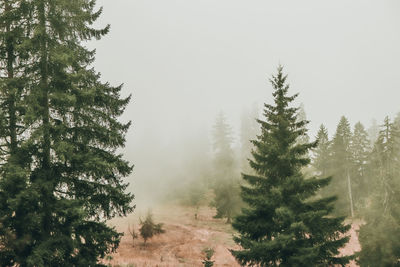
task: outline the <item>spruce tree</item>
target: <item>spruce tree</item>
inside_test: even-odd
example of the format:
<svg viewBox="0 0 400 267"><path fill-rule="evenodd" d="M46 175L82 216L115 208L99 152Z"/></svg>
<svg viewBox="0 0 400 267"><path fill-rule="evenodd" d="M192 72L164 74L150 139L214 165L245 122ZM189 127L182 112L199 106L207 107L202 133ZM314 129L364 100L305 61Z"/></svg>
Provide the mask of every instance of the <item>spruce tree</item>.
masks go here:
<svg viewBox="0 0 400 267"><path fill-rule="evenodd" d="M370 145L372 148L377 140L379 133L379 127L377 122L376 119L372 119L371 122L371 124L367 131L368 133L368 137L370 141Z"/></svg>
<svg viewBox="0 0 400 267"><path fill-rule="evenodd" d="M29 1L15 0L5 0L0 2L0 66L5 67L0 70L0 262L2 266L12 266L16 263L25 260L25 251L29 249L30 239L30 228L33 224L32 210L29 193L27 193L29 168L30 161L26 148L26 132L28 127L24 123L24 116L26 109L26 96L28 92L27 83L31 77L28 72L31 61L28 56L28 51L30 18L29 10L30 6Z"/></svg>
<svg viewBox="0 0 400 267"><path fill-rule="evenodd" d="M213 186L215 195L213 203L217 211L215 218L227 218L227 222L231 223L231 219L240 211L239 181L236 177L235 170L236 167L234 155L232 147L231 131L230 127L227 123L224 114L220 113L217 118L214 126L214 130L213 134L214 138L214 177L215 177Z"/></svg>
<svg viewBox="0 0 400 267"><path fill-rule="evenodd" d="M359 254L358 263L362 266L378 267L389 266L398 266L400 257L400 179L400 130L386 117L371 155L371 162L373 173L373 179L370 180L373 190L371 190L369 202L364 212L364 216L365 224L360 227L359 238L362 250Z"/></svg>
<svg viewBox="0 0 400 267"><path fill-rule="evenodd" d="M329 172L331 168L330 163L331 158L330 155L330 146L331 142L329 141L328 132L328 131L324 125L322 124L319 129L318 133L317 134L317 138L318 144L314 150L313 148L313 161L312 163L317 172L318 177L327 177Z"/></svg>
<svg viewBox="0 0 400 267"><path fill-rule="evenodd" d="M124 136L130 124L118 122L119 118L131 98L120 98L121 86L114 87L106 83L100 82L100 75L91 68L95 52L87 49L82 43L94 38L99 39L108 32L109 26L99 30L95 29L91 26L101 14L101 10L95 11L96 1L90 0L75 1L65 0L54 1L48 0L36 0L34 1L20 1L28 6L29 19L24 33L28 40L23 44L30 61L25 71L27 93L24 99L24 110L23 123L25 140L21 145L23 156L28 158L29 167L27 173L21 172L26 187L15 193L15 201L4 201L10 189L15 187L3 179L0 194L2 198L1 209L6 219L10 221L5 232L11 232L13 237L19 228L23 228L23 233L30 233L24 238L25 245L17 240L11 242L16 246L9 255L9 262L23 266L99 266L98 261L117 248L122 234L106 224L106 220L118 215L124 215L133 210L131 203L133 196L125 191L128 185L121 180L131 172L132 166L115 151L126 143ZM13 219L14 214L18 218L25 217L26 221L21 223ZM20 13L13 14L20 19Z"/></svg>
<svg viewBox="0 0 400 267"><path fill-rule="evenodd" d="M257 175L243 175L246 185L242 186L242 198L248 206L242 210L242 214L234 220L233 226L240 234L233 239L242 249L230 251L241 265L260 266L326 266L336 264L344 265L349 261L349 257L338 256L338 249L344 246L349 238L344 236L351 226L343 225L344 217L334 217L330 215L333 209L335 197L323 198L315 198L317 190L329 183L330 178L305 178L300 170L311 162L306 153L317 146L315 142L302 144L297 143L298 138L305 135L307 121L298 121L297 116L298 108L289 107L298 95L288 96L289 87L286 82L287 77L283 73L282 67L279 67L277 75L272 77L274 104L265 104L264 115L266 119L257 121L261 124L261 133L254 142L255 148L253 155L254 159L250 161L252 168L256 171Z"/></svg>
<svg viewBox="0 0 400 267"><path fill-rule="evenodd" d="M351 147L351 139L352 135L350 125L346 117L342 116L338 124L332 143L332 163L333 171L332 169L333 177L330 187L332 192L338 196L338 200L336 203L336 207L335 211L337 215L354 216L354 209L352 192L351 179L352 160Z"/></svg>
<svg viewBox="0 0 400 267"><path fill-rule="evenodd" d="M370 152L370 140L368 139L368 135L363 125L359 122L354 125L354 132L351 139L351 143L350 148L352 156L352 183L352 187L354 203L356 209L360 209L361 207L365 205L364 203L369 194L369 184L367 180L367 165Z"/></svg>

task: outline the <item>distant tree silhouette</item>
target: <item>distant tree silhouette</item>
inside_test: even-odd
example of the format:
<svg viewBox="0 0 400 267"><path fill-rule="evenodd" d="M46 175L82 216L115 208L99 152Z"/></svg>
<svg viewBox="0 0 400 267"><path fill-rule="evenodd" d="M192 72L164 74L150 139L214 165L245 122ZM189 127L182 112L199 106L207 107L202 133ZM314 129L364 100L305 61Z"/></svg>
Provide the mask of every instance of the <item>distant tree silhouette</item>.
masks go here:
<svg viewBox="0 0 400 267"><path fill-rule="evenodd" d="M221 112L217 118L214 126L214 130L213 134L214 138L214 176L213 187L215 195L214 201L211 203L215 206L217 211L216 218L227 218L227 222L230 223L232 218L240 211L241 204L239 182L238 176L236 173L236 167L233 149L232 150L231 143L232 143L231 130L229 126L226 122L226 118Z"/></svg>

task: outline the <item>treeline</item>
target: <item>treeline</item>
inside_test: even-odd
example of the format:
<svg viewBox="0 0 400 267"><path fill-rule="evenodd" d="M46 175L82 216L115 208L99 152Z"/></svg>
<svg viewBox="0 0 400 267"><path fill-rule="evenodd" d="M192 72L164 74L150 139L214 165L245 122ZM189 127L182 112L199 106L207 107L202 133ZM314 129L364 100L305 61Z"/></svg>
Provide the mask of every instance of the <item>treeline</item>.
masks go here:
<svg viewBox="0 0 400 267"><path fill-rule="evenodd" d="M92 26L101 14L101 10L95 10L95 1L87 0L78 1L64 0L2 0L0 4L0 266L102 266L99 261L117 248L122 234L106 224L106 220L118 215L125 215L133 210L131 203L133 195L125 192L127 185L121 179L131 173L132 166L115 151L124 146L126 133L130 124L117 121L131 99L120 97L121 86L114 87L100 81L100 75L92 67L95 51L87 49L83 43L93 39L99 39L109 31L109 26L98 30Z"/></svg>
<svg viewBox="0 0 400 267"><path fill-rule="evenodd" d="M332 182L321 195L334 194L340 197L336 204L335 213L349 217L362 219L362 224L359 234L362 250L359 256L359 261L362 266L393 266L399 263L400 255L400 167L400 113L392 120L387 116L379 127L374 123L368 131L364 127L360 122L355 124L352 132L348 121L345 117L341 118L333 138L329 141L327 129L321 125L318 135L319 144L314 153L313 165L318 175L323 176L333 176Z"/></svg>
<svg viewBox="0 0 400 267"><path fill-rule="evenodd" d="M259 131L257 123L258 111L255 105L250 109L244 109L242 113L239 142L235 138L232 128L223 112L220 112L216 117L211 132L211 141L207 143L203 143L203 151L195 150L192 154L191 150L187 152L187 158L183 164L181 177L174 188L170 193L167 198L172 199L178 199L182 204L191 206L195 208L195 216L197 219L197 210L202 205L214 207L216 210L215 218L221 218L230 223L233 217L239 214L243 204L240 195L241 173L246 172L251 170L248 160L251 156L252 145L250 140L255 138Z"/></svg>
<svg viewBox="0 0 400 267"><path fill-rule="evenodd" d="M400 113L392 122L387 116L380 126L373 124L368 130L359 122L355 124L352 131L347 118L343 116L338 124L332 139L328 138L328 131L324 125L320 126L317 136L319 142L318 146L313 152L313 167L317 175L322 176L333 176L332 184L326 189L340 196L341 201L338 202L336 212L342 215L354 217L360 217L371 201L371 197L376 191L377 186L376 181L382 178L381 175L385 172L382 168L388 164L395 168L394 162L390 163L386 162L388 159L387 151L392 151L393 153L391 160L396 161L395 152L398 148L398 133L400 125Z"/></svg>
<svg viewBox="0 0 400 267"><path fill-rule="evenodd" d="M288 97L278 100L278 91L287 94L286 79L280 68L278 74L273 79L275 106L266 104L264 116L268 121L258 119L257 108L243 113L240 131L240 146L233 146L233 133L222 112L217 117L213 128L212 157L208 165L208 171L203 172L202 185L189 183L190 190L185 190L195 206L212 204L216 209L216 218L226 218L241 235L234 238L243 250L231 252L241 264L267 264L266 266L277 264L288 266L307 264L344 264L353 258L362 266L395 266L400 260L400 161L400 112L392 121L387 117L379 125L374 121L368 130L358 121L352 128L346 117L342 116L331 139L325 126L321 125L315 138L311 138L304 127L308 123L303 104L298 108L288 108L288 104L295 98ZM356 221L361 223L359 238L362 248L362 252L346 257L339 257L339 248L344 246L348 240L345 234L350 226L343 223L346 218L348 222ZM311 241L305 237L319 235L320 240ZM307 239L289 244L289 240L301 237ZM320 251L322 244L330 253ZM316 253L306 256L302 250ZM301 205L309 205L315 203L302 210ZM287 237L280 236L288 230ZM262 239L269 235L269 240ZM287 252L279 252L280 248ZM298 192L293 186L299 187Z"/></svg>

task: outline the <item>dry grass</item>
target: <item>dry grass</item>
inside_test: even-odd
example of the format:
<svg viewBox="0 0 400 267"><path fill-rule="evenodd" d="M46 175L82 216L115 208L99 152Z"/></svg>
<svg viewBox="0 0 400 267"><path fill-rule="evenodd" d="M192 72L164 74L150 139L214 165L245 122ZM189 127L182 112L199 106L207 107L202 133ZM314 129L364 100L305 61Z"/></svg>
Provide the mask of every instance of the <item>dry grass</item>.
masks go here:
<svg viewBox="0 0 400 267"><path fill-rule="evenodd" d="M203 252L204 248L212 248L216 251L212 259L215 263L214 266L228 266L232 267L239 266L229 251L230 248L238 248L232 240L233 231L230 225L226 224L224 220L213 219L215 211L207 207L200 208L197 221L194 217L194 209L177 205L165 206L153 210L155 223L164 223L165 233L148 240L145 246L142 237L136 239L134 245L128 230L128 224L134 224L138 233L138 223L140 215L144 216L145 212L142 213L138 212L127 218L113 220L111 224L115 225L119 231L125 232L125 236L123 237L117 253L111 255L113 259L107 262L114 266L138 267L149 266L169 267L190 266L203 266L201 263L205 256ZM354 223L350 232L351 238L349 244L340 252L344 255L348 255L356 251L360 250L356 232L359 227L359 223ZM357 266L353 261L350 266Z"/></svg>
<svg viewBox="0 0 400 267"><path fill-rule="evenodd" d="M228 249L236 247L232 240L232 228L222 220L213 219L214 211L206 206L199 209L197 221L194 218L194 209L180 206L165 206L153 210L154 218L155 222L163 222L166 233L156 236L150 239L145 246L142 238L136 239L135 244L132 244L132 239L128 231L128 223L135 223L137 232L139 215L132 216L128 218L113 220L111 223L117 227L120 231L124 231L125 235L116 254L111 255L113 259L109 263L113 266L133 266L137 267L148 266L170 267L181 266L203 266L202 261L205 256L203 252L205 248L209 247L214 249L215 253L212 259L216 262L214 266L239 266L231 254Z"/></svg>

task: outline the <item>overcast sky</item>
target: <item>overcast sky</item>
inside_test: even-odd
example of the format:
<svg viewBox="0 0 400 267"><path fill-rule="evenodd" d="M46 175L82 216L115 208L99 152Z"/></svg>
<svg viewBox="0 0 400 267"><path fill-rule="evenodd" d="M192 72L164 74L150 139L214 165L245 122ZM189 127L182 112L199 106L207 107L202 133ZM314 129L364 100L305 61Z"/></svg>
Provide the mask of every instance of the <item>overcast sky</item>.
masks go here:
<svg viewBox="0 0 400 267"><path fill-rule="evenodd" d="M237 133L240 116L243 108L271 101L272 88L267 80L275 71L278 64L282 64L288 74L292 93L300 93L297 103L303 102L309 121L310 134L314 136L319 125L324 122L332 135L341 116L346 114L352 125L359 120L368 127L372 118L381 122L386 115L394 116L400 109L400 0L336 0L332 1L316 0L287 1L249 0L98 0L98 5L105 8L98 25L111 24L111 33L100 41L92 42L89 46L97 49L95 66L105 80L115 84L124 83L124 94L133 93L133 99L123 118L133 120L133 126L129 133L126 151L128 156L136 165L136 173L140 181L152 157L146 150L156 151L178 145L180 140L210 133L212 124L217 113L223 110Z"/></svg>

